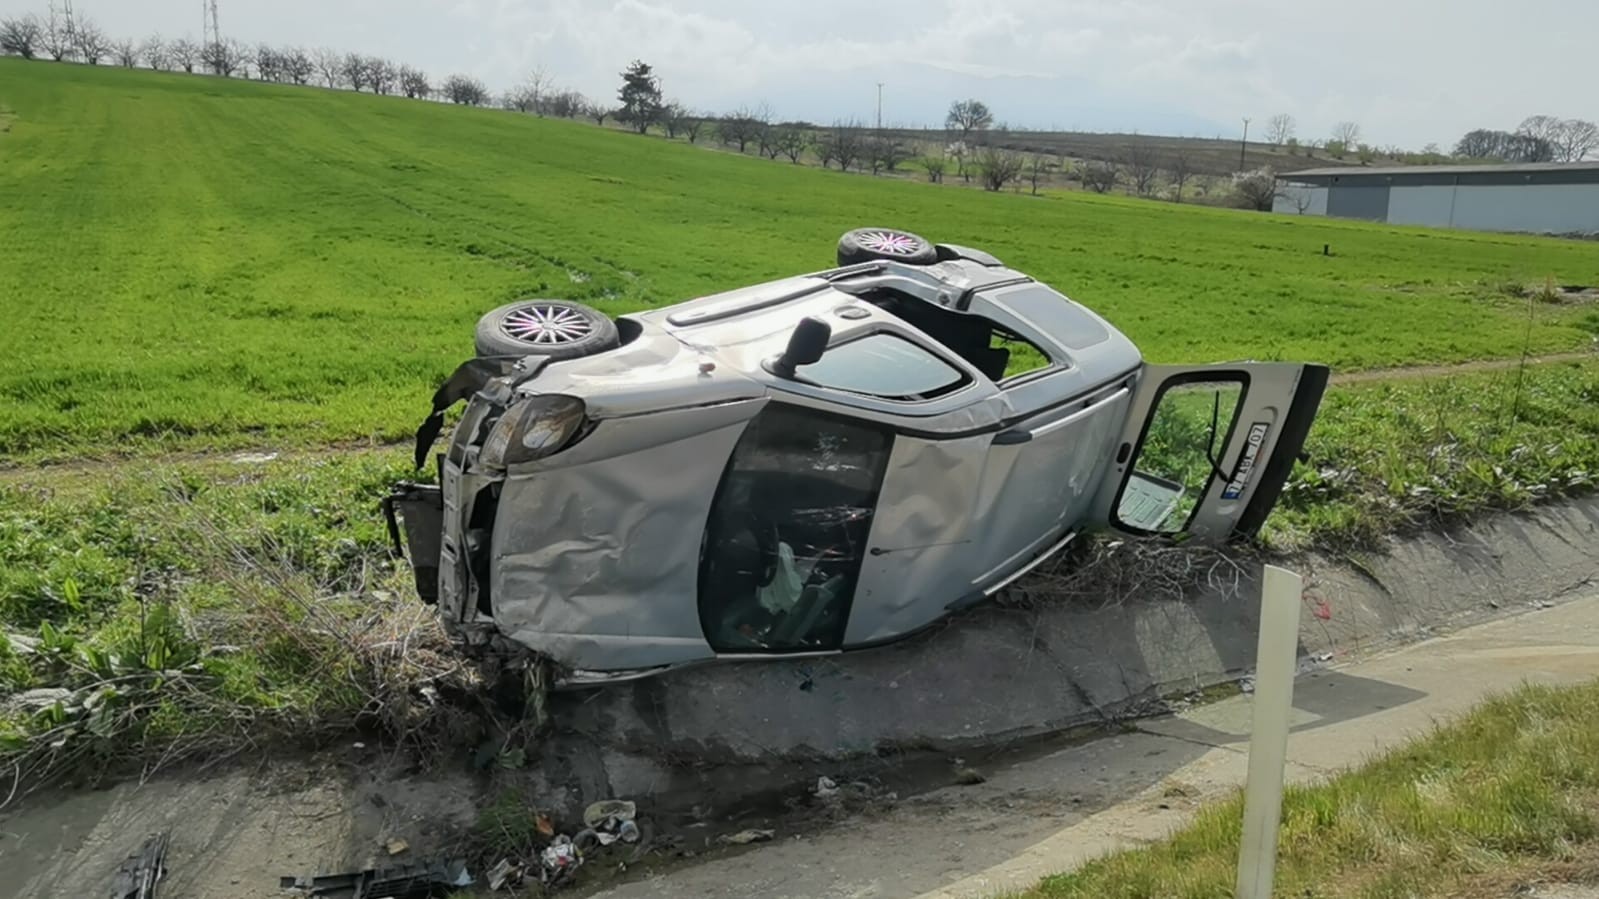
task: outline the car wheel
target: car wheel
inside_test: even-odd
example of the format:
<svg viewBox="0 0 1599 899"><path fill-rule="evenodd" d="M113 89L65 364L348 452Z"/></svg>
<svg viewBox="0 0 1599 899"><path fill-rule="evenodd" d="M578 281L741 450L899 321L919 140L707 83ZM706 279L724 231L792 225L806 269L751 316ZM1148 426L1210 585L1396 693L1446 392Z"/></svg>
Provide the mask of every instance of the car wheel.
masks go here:
<svg viewBox="0 0 1599 899"><path fill-rule="evenodd" d="M840 238L837 248L837 259L840 266L875 260L887 260L919 265L933 264L938 261L934 247L925 239L913 233L885 228L864 228L849 231Z"/></svg>
<svg viewBox="0 0 1599 899"><path fill-rule="evenodd" d="M503 306L488 313L479 320L475 336L476 351L481 356L524 355L542 355L554 360L572 359L605 351L619 345L619 334L615 322L599 311L585 305L562 300L526 299Z"/></svg>

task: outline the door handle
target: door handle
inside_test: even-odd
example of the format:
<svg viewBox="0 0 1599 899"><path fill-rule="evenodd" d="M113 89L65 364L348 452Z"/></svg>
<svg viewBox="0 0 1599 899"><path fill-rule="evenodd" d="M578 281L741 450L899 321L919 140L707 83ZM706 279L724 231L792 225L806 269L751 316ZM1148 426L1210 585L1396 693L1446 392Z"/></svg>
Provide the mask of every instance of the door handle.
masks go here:
<svg viewBox="0 0 1599 899"><path fill-rule="evenodd" d="M1033 433L1025 429L1013 429L996 434L992 445L1004 446L1019 445L1032 441Z"/></svg>

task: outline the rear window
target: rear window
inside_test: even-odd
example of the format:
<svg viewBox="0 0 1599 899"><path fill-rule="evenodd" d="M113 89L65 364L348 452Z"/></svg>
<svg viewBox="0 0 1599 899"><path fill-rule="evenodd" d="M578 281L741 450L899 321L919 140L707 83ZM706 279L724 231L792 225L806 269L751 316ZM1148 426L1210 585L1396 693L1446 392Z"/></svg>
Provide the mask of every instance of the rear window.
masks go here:
<svg viewBox="0 0 1599 899"><path fill-rule="evenodd" d="M947 393L965 384L968 379L964 373L924 348L895 334L879 332L829 348L818 362L798 368L798 374L808 382L824 387L883 398L901 400L927 399Z"/></svg>

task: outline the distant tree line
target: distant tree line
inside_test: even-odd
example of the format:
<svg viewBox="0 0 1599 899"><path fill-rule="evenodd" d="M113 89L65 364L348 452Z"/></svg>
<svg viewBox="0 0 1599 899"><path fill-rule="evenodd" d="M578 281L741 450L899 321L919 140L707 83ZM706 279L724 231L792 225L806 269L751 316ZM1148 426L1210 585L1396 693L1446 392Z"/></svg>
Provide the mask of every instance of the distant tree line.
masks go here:
<svg viewBox="0 0 1599 899"><path fill-rule="evenodd" d="M1527 118L1512 132L1490 129L1475 129L1465 134L1456 144L1453 154L1462 158L1528 163L1547 162L1576 162L1599 150L1599 127L1590 121L1545 115L1535 115Z"/></svg>

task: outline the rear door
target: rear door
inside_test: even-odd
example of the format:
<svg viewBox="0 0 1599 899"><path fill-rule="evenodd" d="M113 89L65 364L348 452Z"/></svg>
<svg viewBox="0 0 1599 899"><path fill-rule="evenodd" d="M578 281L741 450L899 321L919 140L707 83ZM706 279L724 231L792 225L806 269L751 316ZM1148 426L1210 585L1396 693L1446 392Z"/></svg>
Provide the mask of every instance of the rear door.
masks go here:
<svg viewBox="0 0 1599 899"><path fill-rule="evenodd" d="M1185 534L1211 543L1256 534L1274 505L1310 430L1328 381L1329 370L1323 365L1288 363L1229 363L1206 366L1145 365L1133 395L1126 423L1095 501L1095 517L1102 523L1133 534Z"/></svg>

